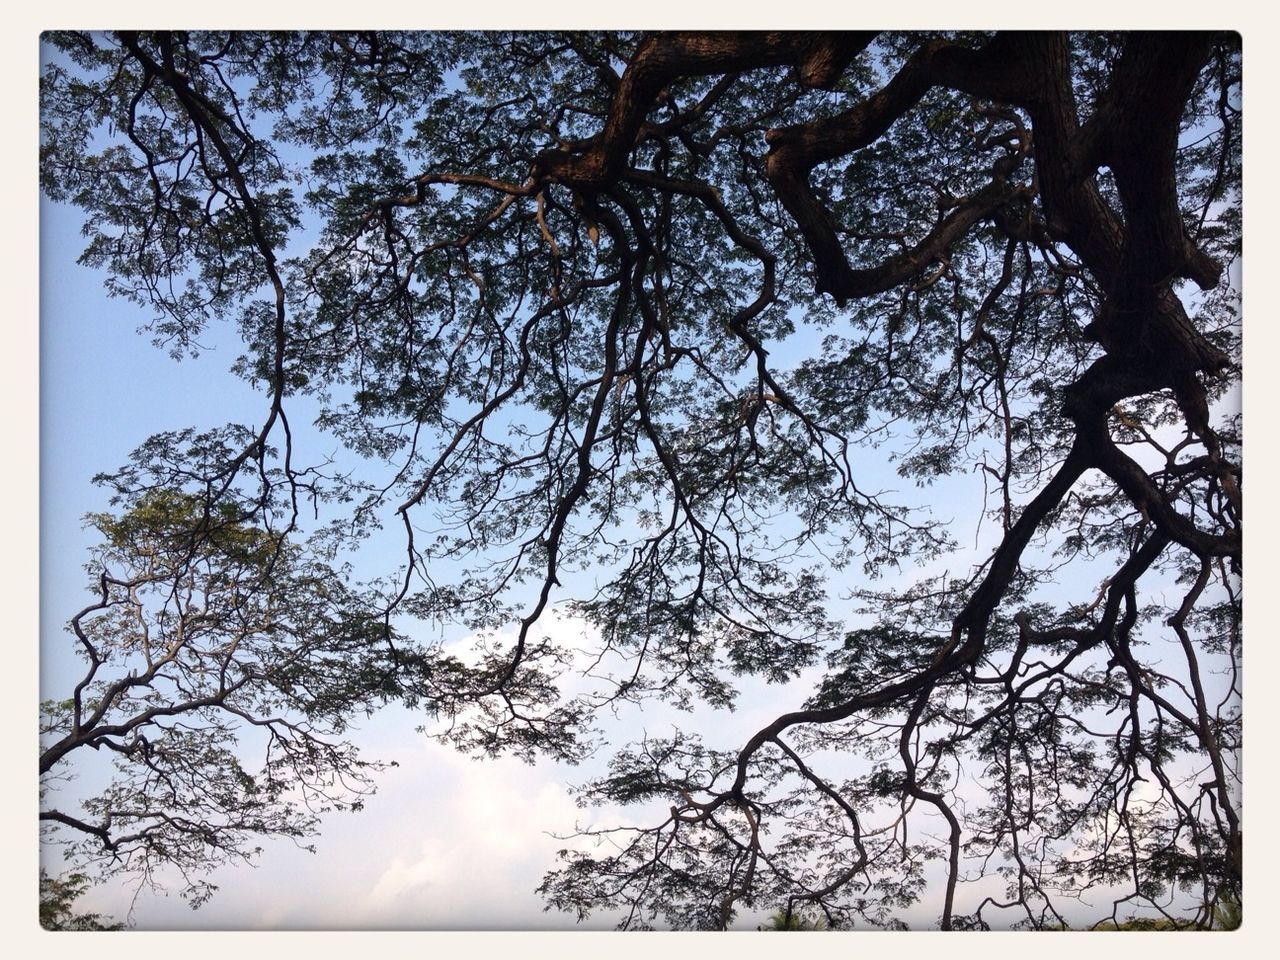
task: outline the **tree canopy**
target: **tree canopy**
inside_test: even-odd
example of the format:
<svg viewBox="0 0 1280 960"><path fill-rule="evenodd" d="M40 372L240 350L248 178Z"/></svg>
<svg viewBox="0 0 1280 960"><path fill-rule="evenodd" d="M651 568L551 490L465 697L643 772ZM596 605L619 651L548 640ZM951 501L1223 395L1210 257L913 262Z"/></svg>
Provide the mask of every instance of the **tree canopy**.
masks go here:
<svg viewBox="0 0 1280 960"><path fill-rule="evenodd" d="M360 803L374 773L343 737L349 718L397 701L436 718L435 734L463 751L578 761L608 748L608 769L578 789L583 804L635 804L637 826L588 825L608 845L565 852L540 889L549 906L578 915L614 908L625 926L725 927L746 908L838 927L900 925L901 909L925 897L942 928L1059 927L1082 898L1113 926L1136 907L1205 927L1240 897L1241 429L1239 414L1240 37L1197 33L122 33L48 33L42 85L42 187L83 212L87 264L106 271L109 291L149 309L155 340L181 358L211 325L233 325L244 347L233 370L262 392L261 421L158 434L101 477L115 509L89 518L103 542L88 564L95 601L69 621L88 668L68 699L46 704L41 774L68 775L87 746L116 756L116 780L76 810L46 801L41 821L81 870L180 871L198 903L206 867L254 855L263 836L311 837L321 810ZM741 676L813 685L757 731L689 729L627 745L609 739L609 717L651 699L729 710ZM552 643L544 625L553 607L586 623L580 650ZM370 572L362 542L401 530L400 563ZM445 650L442 628L477 638L467 657ZM985 498L941 499L978 476ZM330 438L334 455L312 460L306 437Z"/></svg>

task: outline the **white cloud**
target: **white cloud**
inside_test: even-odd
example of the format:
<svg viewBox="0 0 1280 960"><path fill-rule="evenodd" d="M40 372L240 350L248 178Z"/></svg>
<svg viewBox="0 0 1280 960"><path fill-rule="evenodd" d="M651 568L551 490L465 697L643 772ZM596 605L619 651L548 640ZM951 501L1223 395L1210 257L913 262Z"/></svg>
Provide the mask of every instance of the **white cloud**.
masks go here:
<svg viewBox="0 0 1280 960"><path fill-rule="evenodd" d="M431 745L422 752L432 758L410 782L395 787L396 795L425 793L415 815L395 819L398 850L413 852L393 854L368 892L351 905L363 924L441 929L464 927L493 929L565 924L563 918L544 918L539 901L532 895L544 872L554 865L555 851L565 844L546 833L550 830L569 830L580 813L560 782L561 773L550 767L530 767L508 760L472 762L443 747Z"/></svg>

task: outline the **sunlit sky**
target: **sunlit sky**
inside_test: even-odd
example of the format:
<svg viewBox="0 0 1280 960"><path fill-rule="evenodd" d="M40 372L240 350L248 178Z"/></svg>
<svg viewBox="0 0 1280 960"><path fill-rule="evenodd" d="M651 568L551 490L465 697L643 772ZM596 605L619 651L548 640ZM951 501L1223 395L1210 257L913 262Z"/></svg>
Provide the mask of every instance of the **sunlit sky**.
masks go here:
<svg viewBox="0 0 1280 960"><path fill-rule="evenodd" d="M553 837L596 813L577 809L564 785L585 779L586 772L542 762L533 768L512 760L474 761L427 740L413 730L424 719L391 709L361 725L358 740L371 757L398 760L362 813L328 817L314 855L271 842L256 868L229 868L214 876L221 890L195 913L178 897L141 896L133 903L130 889L101 887L84 898L83 907L123 916L131 911L139 927L157 929L461 928L520 929L573 926L572 917L545 913L533 891L563 842ZM263 399L225 371L235 354L230 343L214 341L200 360L177 364L132 331L148 318L131 305L104 297L99 276L73 264L81 246L77 212L43 204L40 241L41 525L42 696L62 690L79 667L60 624L84 603L82 563L89 538L79 524L84 512L105 507L105 495L87 481L94 472L119 465L138 442L159 429L260 419ZM719 722L724 746L733 746L800 697L748 689L742 710ZM645 728L660 734L678 716L652 708L618 723L621 743ZM11 352L8 388L34 392L32 353ZM1275 697L1250 702L1250 732L1274 727ZM1274 839L1252 835L1246 862L1254 884ZM1259 502L1250 522L1251 543L1270 538L1270 508ZM22 88L31 88L33 30L19 37ZM1269 472L1274 449L1251 432L1250 463ZM1275 772L1255 762L1245 796L1259 796ZM16 250L12 260L34 288L36 250ZM1253 409L1268 409L1262 392L1274 390L1273 379L1251 383ZM1274 655L1270 647L1250 652L1250 668L1261 671ZM1275 332L1250 326L1250 356ZM16 322L35 325L35 290ZM1247 636L1266 636L1255 608L1251 608ZM1246 70L1273 69L1250 53L1246 34ZM1255 177L1247 188L1252 211L1264 188ZM937 910L926 907L917 921L931 923ZM1266 310L1266 306L1251 293L1248 308ZM1257 577L1260 558L1253 552L1250 578ZM615 824L627 815L597 814ZM1252 148L1265 135L1254 126ZM574 631L571 622L550 629ZM606 915L595 926L613 926Z"/></svg>

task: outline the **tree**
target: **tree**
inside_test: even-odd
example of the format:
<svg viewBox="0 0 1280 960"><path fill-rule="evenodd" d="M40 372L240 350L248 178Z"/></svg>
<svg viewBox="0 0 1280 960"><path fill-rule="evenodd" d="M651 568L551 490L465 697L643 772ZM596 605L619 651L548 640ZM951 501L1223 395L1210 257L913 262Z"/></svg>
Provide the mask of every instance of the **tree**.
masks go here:
<svg viewBox="0 0 1280 960"><path fill-rule="evenodd" d="M245 346L235 370L264 393L262 426L157 436L108 477L120 514L95 520L108 542L92 565L101 599L71 622L91 668L69 703L56 708L49 771L84 744L115 749L133 778L74 815L47 809L43 819L76 840L73 858L110 854L141 870L245 855L250 835L308 832L286 805L362 769L340 734L345 716L397 699L434 712L459 750L581 760L600 745L607 712L649 699L730 708L736 676L817 679L811 696L736 744L693 729L615 749L608 771L581 789L582 802L638 804L649 827L587 829L614 841L605 855L567 851L540 891L559 910L622 909L624 926L725 927L741 909L781 902L821 912L834 927L899 924L900 909L928 895L943 928L1063 926L1065 905L1094 889L1118 904L1154 904L1200 927L1240 894L1239 714L1241 497L1238 292L1227 272L1240 253L1240 38L1198 33L119 34L51 34L43 88L42 184L49 197L84 210L88 264L108 270L110 291L153 310L156 340L181 356L210 323L236 323ZM404 529L404 563L360 586L336 564L384 523ZM211 793L212 767L234 763L231 737L264 728L280 755ZM963 529L928 494L977 471L988 494ZM539 623L558 603L592 626L586 659L545 640ZM297 410L346 448L341 462L300 463ZM422 636L448 623L481 638L465 663ZM902 479L920 484L922 504L888 488ZM162 720L189 711L201 718L195 730ZM145 670L106 679L142 656ZM197 797L200 820L175 819Z"/></svg>
<svg viewBox="0 0 1280 960"><path fill-rule="evenodd" d="M113 922L96 913L76 913L73 909L74 903L89 885L89 878L82 874L71 874L61 879L51 877L42 869L40 875L40 890L39 911L41 927L47 930L106 931L123 929L123 924Z"/></svg>
<svg viewBox="0 0 1280 960"><path fill-rule="evenodd" d="M305 839L326 809L356 807L371 787L370 768L340 736L349 713L386 700L388 666L377 652L383 625L344 584L343 574L265 530L247 526L226 501L217 504L170 488L144 492L122 516L96 515L89 519L106 540L91 562L100 596L69 622L89 667L68 700L42 704L40 771L49 785L76 752L108 750L115 756L115 779L74 814L48 803L40 814L43 827L64 829L69 859L135 873L146 882L160 866L175 867L183 879L183 892L197 906L214 891L199 875L228 860L247 860L260 851L253 841L264 834ZM235 746L254 727L266 759L261 771L246 771Z"/></svg>

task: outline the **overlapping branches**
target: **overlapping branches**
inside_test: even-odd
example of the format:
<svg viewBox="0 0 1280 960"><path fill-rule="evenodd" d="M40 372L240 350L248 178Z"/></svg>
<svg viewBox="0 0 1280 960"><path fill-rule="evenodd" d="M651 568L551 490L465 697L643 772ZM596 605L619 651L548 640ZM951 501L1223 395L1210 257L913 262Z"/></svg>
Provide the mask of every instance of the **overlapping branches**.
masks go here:
<svg viewBox="0 0 1280 960"><path fill-rule="evenodd" d="M205 519L235 498L236 522L276 530L275 497L287 493L283 538L299 532L298 495L352 505L325 541L345 549L383 520L403 526L406 561L372 602L381 630L344 655L373 659L385 693L441 711L449 738L467 749L580 759L594 746L599 708L653 697L731 705L734 674L788 681L827 666L811 699L723 751L685 735L627 753L585 795L603 802L656 802L671 812L654 828L613 832L615 855L575 856L542 889L565 909L625 908L626 924L727 925L741 908L812 904L833 925L888 923L936 881L940 926L987 925L993 910L1036 928L1069 922L1063 903L1095 887L1129 900L1210 925L1239 894L1238 697L1241 488L1238 427L1219 407L1237 381L1238 326L1223 273L1237 250L1239 55L1228 35L929 35L718 33L623 35L134 35L62 38L65 58L110 80L88 89L61 63L48 72L46 186L89 211L97 258L188 337L211 307L242 310L243 373L268 389L265 424L216 472L121 474L116 485L130 505L158 486L196 487ZM980 469L998 488L998 529L968 573L863 589L860 614L840 594L852 564L876 577L956 549L939 520L888 493L869 456L877 449L923 481ZM318 425L385 470L378 479L294 464L286 409L302 393L321 405ZM582 674L603 684L575 697L563 685L574 658L537 635L549 609L569 600L600 637ZM504 634L466 663L396 635L404 619ZM313 152L303 181L320 236L313 250L286 261L278 250L302 220L283 161L284 143ZM128 140L93 154L89 131L110 119ZM1064 585L1090 579L1091 604L1063 601ZM285 433L282 469L269 470L268 440ZM1184 598L1162 613L1151 609L1177 582ZM256 464L257 492L238 492L242 472ZM942 823L936 842L916 825Z"/></svg>

